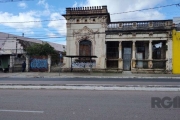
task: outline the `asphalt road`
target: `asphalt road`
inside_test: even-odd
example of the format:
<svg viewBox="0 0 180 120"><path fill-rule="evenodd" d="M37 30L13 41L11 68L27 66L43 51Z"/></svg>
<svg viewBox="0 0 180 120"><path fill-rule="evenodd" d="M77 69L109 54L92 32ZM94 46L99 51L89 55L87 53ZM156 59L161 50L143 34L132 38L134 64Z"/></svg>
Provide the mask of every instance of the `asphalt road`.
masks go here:
<svg viewBox="0 0 180 120"><path fill-rule="evenodd" d="M173 98L179 95L179 92L151 92L129 91L101 91L67 90L0 90L0 120L180 120L180 108L175 109L173 108L166 109L164 108L151 108L151 97L163 97L168 96Z"/></svg>
<svg viewBox="0 0 180 120"><path fill-rule="evenodd" d="M15 84L108 84L125 85L180 85L180 80L178 79L149 79L131 78L0 78L0 84L10 84L8 83Z"/></svg>

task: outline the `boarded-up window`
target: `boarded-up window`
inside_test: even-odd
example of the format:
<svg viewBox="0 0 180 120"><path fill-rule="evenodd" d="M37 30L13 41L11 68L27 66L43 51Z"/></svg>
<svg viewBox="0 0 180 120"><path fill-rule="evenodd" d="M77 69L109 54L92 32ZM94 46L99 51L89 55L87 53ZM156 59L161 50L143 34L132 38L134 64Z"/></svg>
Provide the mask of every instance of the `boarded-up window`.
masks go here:
<svg viewBox="0 0 180 120"><path fill-rule="evenodd" d="M79 46L79 55L82 56L91 56L91 45L92 47L91 41L87 40L82 40L84 41L80 41Z"/></svg>

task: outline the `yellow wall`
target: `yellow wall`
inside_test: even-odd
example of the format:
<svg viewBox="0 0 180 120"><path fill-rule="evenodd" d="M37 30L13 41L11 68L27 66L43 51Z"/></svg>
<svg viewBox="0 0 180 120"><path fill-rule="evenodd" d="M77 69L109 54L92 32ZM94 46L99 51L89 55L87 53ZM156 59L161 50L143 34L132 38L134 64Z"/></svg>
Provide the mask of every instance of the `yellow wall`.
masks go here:
<svg viewBox="0 0 180 120"><path fill-rule="evenodd" d="M172 60L173 64L172 62L173 66L173 74L180 74L180 32L178 32L175 30L173 30L173 43L172 48L173 46L173 52L172 50L173 54L172 52L173 56Z"/></svg>

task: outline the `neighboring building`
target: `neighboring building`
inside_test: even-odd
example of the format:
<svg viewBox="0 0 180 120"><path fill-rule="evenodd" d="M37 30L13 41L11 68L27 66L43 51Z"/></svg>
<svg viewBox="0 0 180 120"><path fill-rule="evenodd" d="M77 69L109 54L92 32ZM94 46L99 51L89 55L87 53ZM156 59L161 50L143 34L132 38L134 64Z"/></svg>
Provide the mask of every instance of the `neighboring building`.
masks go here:
<svg viewBox="0 0 180 120"><path fill-rule="evenodd" d="M173 66L172 71L173 69L173 74L180 74L180 53L179 55L180 49L180 17L175 17L177 18L173 18L173 22L175 25L175 27L172 34L173 40L173 46L172 44L173 48L172 53L173 57L172 64Z"/></svg>
<svg viewBox="0 0 180 120"><path fill-rule="evenodd" d="M66 55L87 56L94 55L99 58L93 59L93 68L97 70L111 70L139 72L144 72L151 73L158 72L156 73L165 72L172 72L172 40L171 36L172 30L172 20L161 20L139 21L129 21L111 22L110 18L110 14L108 13L107 6L96 6L94 7L86 7L70 8L66 8L66 14L62 15L67 19L67 51ZM74 58L72 63L69 58L66 58L65 65L66 68L71 68L71 63L74 68L82 68L82 63L88 64L88 60L78 59Z"/></svg>
<svg viewBox="0 0 180 120"><path fill-rule="evenodd" d="M4 70L3 71L13 66L12 64L19 64L21 65L23 60L25 60L26 52L23 50L26 48L29 46L30 46L35 43L41 44L46 41L44 41L30 38L20 36L12 35L13 34L4 33L0 32L0 70ZM59 52L65 52L65 45L58 44L49 42L46 43L48 43L53 47L54 47L55 50ZM9 61L15 56L17 56L13 59L12 63Z"/></svg>
<svg viewBox="0 0 180 120"><path fill-rule="evenodd" d="M173 48L173 52L172 50L173 57L172 64L173 66L172 71L173 69L173 74L180 74L180 53L179 55L180 49L180 32L179 32L174 29L173 32L173 46L172 44Z"/></svg>
<svg viewBox="0 0 180 120"><path fill-rule="evenodd" d="M175 24L174 28L175 26L176 28L177 29L175 30L180 31L180 17L174 17L173 20L173 24Z"/></svg>

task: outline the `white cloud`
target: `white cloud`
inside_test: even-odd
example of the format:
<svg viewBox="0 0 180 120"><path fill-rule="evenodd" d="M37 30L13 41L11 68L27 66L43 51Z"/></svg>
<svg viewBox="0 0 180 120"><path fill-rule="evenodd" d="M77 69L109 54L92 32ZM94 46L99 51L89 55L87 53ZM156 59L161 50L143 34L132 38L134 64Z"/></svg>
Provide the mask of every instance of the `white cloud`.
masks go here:
<svg viewBox="0 0 180 120"><path fill-rule="evenodd" d="M65 19L62 17L60 13L52 13L50 17L50 19L55 20L56 20L58 21L50 21L48 25L48 27L53 28L58 31L59 34L64 36L65 34L66 36L66 23ZM58 20L59 19L63 19L65 20Z"/></svg>
<svg viewBox="0 0 180 120"><path fill-rule="evenodd" d="M111 14L116 13L121 13L121 12L137 10L148 8L154 7L159 4L165 1L166 0L112 0L87 0L84 4L80 3L77 5L82 6L98 6L107 5L109 13ZM152 9L154 10L143 11L135 12L131 12L123 14L121 14L111 15L111 21L131 20L146 20L159 19L163 19L166 17L163 14L158 11L158 9Z"/></svg>
<svg viewBox="0 0 180 120"><path fill-rule="evenodd" d="M55 34L50 32L46 34L49 36L47 37L58 37L57 34Z"/></svg>
<svg viewBox="0 0 180 120"><path fill-rule="evenodd" d="M77 7L77 5L78 5L76 1L75 2L72 7Z"/></svg>
<svg viewBox="0 0 180 120"><path fill-rule="evenodd" d="M39 0L37 4L40 5L41 5L46 9L44 10L39 12L40 15L48 16L52 13L51 12L49 8L49 4L45 1L47 0Z"/></svg>
<svg viewBox="0 0 180 120"><path fill-rule="evenodd" d="M40 18L36 17L36 12L31 11L29 12L19 13L18 15L14 15L10 13L6 12L2 13L1 11L0 14L0 25L8 26L9 27L14 28L19 31L26 31L30 32L32 28L42 27L41 26L41 22L24 22L27 21L40 21Z"/></svg>
<svg viewBox="0 0 180 120"><path fill-rule="evenodd" d="M49 9L49 4L45 1L47 0L39 0L38 5L42 5L46 8L44 9Z"/></svg>
<svg viewBox="0 0 180 120"><path fill-rule="evenodd" d="M24 2L20 2L18 5L19 7L23 9L27 8L27 4Z"/></svg>
<svg viewBox="0 0 180 120"><path fill-rule="evenodd" d="M47 2L46 0L39 0L37 4L43 6L44 8L44 10L39 12L41 16L50 16L50 18L48 19L53 20L49 22L47 26L50 28L52 28L56 30L58 31L56 33L50 32L52 31L47 30L47 36L49 37L53 37L66 36L66 21L64 17L60 14L62 12L52 12L54 11L53 6L50 6ZM64 19L62 20L57 20L59 19ZM65 9L61 10L64 11L64 10Z"/></svg>
<svg viewBox="0 0 180 120"><path fill-rule="evenodd" d="M39 5L43 5L45 2L45 0L39 0L38 3Z"/></svg>

